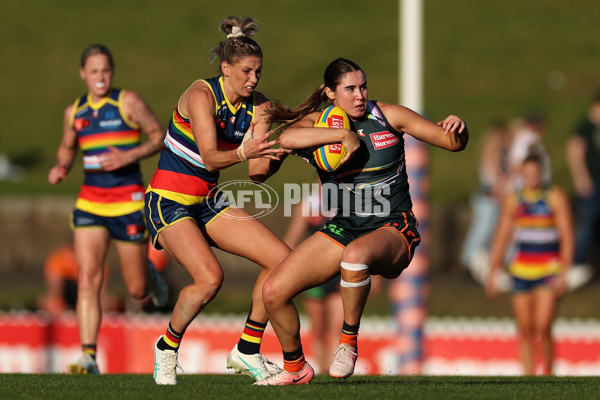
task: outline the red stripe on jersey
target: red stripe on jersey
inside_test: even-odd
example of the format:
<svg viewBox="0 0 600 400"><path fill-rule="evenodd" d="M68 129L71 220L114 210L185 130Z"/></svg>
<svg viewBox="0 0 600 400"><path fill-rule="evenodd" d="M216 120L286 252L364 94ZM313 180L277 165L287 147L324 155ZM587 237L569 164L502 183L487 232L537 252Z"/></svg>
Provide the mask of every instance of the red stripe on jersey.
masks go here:
<svg viewBox="0 0 600 400"><path fill-rule="evenodd" d="M539 252L535 253L527 252L519 252L516 257L515 261L520 263L531 264L543 264L548 262L558 257L558 252Z"/></svg>
<svg viewBox="0 0 600 400"><path fill-rule="evenodd" d="M163 190L194 196L207 196L211 190L217 186L217 183L210 183L198 177L165 170L157 170L154 175L150 183L151 189ZM215 195L217 191L213 191L210 197Z"/></svg>
<svg viewBox="0 0 600 400"><path fill-rule="evenodd" d="M118 203L123 202L138 201L143 199L145 189L143 185L137 184L133 184L131 185L127 185L109 188L99 187L86 185L82 185L81 190L79 194L79 198L98 203Z"/></svg>

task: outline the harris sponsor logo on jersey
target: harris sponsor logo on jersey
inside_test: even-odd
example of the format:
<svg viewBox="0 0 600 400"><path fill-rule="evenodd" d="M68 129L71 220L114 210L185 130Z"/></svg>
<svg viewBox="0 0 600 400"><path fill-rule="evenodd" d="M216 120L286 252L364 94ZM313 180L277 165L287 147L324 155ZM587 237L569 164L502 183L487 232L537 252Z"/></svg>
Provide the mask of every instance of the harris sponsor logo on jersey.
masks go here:
<svg viewBox="0 0 600 400"><path fill-rule="evenodd" d="M380 132L369 134L369 136L372 142L374 149L377 150L383 149L398 144L400 140L397 136L387 131Z"/></svg>

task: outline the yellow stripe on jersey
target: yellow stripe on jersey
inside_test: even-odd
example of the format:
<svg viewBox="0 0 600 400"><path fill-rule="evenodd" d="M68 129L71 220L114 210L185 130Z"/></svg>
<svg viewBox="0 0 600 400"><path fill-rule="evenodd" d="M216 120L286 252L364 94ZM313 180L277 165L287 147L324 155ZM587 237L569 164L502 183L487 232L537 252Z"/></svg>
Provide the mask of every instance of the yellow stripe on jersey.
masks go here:
<svg viewBox="0 0 600 400"><path fill-rule="evenodd" d="M515 277L527 280L535 280L543 278L559 273L561 269L561 265L559 261L554 261L547 264L542 265L538 266L533 266L529 264L525 264L517 262L510 265L509 270L510 274Z"/></svg>
<svg viewBox="0 0 600 400"><path fill-rule="evenodd" d="M146 193L152 192L160 196L184 205L190 205L194 204L203 203L207 200L208 196L194 196L180 193L167 190L151 188L153 187L148 186Z"/></svg>
<svg viewBox="0 0 600 400"><path fill-rule="evenodd" d="M144 209L144 200L112 203L103 203L93 202L79 197L76 202L75 207L83 211L106 217L115 217L130 214Z"/></svg>

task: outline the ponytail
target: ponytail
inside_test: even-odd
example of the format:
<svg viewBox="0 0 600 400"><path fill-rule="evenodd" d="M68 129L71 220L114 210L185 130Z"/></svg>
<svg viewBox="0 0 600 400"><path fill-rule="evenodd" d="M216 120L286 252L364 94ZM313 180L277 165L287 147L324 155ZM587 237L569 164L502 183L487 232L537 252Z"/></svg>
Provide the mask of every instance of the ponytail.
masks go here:
<svg viewBox="0 0 600 400"><path fill-rule="evenodd" d="M305 99L298 105L291 109L289 108L279 101L275 100L272 101L272 106L266 113L266 117L265 119L268 124L279 124L274 130L275 135L281 133L290 126L297 122L310 113L319 109L322 104L330 101L325 92L325 85L321 84Z"/></svg>

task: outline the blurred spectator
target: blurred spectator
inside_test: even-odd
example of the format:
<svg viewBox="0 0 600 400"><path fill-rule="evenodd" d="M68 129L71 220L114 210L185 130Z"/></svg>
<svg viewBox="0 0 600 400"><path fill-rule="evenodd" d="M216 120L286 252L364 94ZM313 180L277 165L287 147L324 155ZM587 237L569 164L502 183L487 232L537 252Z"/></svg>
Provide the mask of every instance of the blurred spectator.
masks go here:
<svg viewBox="0 0 600 400"><path fill-rule="evenodd" d="M321 285L305 291L302 299L305 311L309 319L312 333L314 339L312 353L317 359L317 367L320 372L327 372L339 343L339 334L343 324L343 305L339 287L340 278L337 276ZM312 186L312 193L304 198L302 202L293 207L291 222L282 240L292 249L305 238L316 232L324 225L327 220L320 211L322 205L320 188L316 184Z"/></svg>
<svg viewBox="0 0 600 400"><path fill-rule="evenodd" d="M593 98L586 115L577 127L567 144L567 159L573 182L577 203L576 238L574 264L568 278L568 285L571 290L579 288L592 278L593 272L590 262L590 249L594 247L591 243L598 243L598 232L600 212L600 91Z"/></svg>
<svg viewBox="0 0 600 400"><path fill-rule="evenodd" d="M473 277L481 283L485 284L489 267L489 249L500 211L500 205L503 197L506 193L509 174L508 155L512 139L512 133L505 121L494 121L489 126L484 136L479 167L479 185L477 191L471 196L471 221L462 251L461 259L462 265L470 270Z"/></svg>
<svg viewBox="0 0 600 400"><path fill-rule="evenodd" d="M535 154L541 159L542 171L542 180L544 184L549 184L551 180L551 164L549 155L546 147L543 142L546 129L546 125L545 118L539 113L532 112L524 116L524 118L515 122L512 128L514 132L508 156L509 171L510 177L509 185L511 190L518 189L522 187L521 169L523 161L530 155Z"/></svg>
<svg viewBox="0 0 600 400"><path fill-rule="evenodd" d="M504 164L500 167L505 169L497 187L499 196L495 200L502 200L502 193L506 194L523 187L522 166L524 160L531 155L536 155L540 160L541 170L541 177L543 184L549 184L551 177L551 167L550 158L543 142L546 126L545 118L540 113L530 113L515 121L511 124L505 145L508 145L508 152ZM490 267L489 262L489 252L477 251L469 266L470 270L475 279L485 285L489 278ZM512 288L512 281L504 270L499 270L494 276L498 290L506 292ZM505 259L510 258L513 250L512 246L505 246ZM498 208L495 208L496 215L489 214L487 218L498 218ZM490 161L484 159L489 156L484 153L482 163ZM490 236L478 239L489 241ZM483 232L474 232L478 235ZM494 224L491 229L496 229Z"/></svg>
<svg viewBox="0 0 600 400"><path fill-rule="evenodd" d="M46 259L44 266L44 277L46 289L45 293L41 294L38 299L38 309L45 311L54 316L59 315L68 310L72 311L76 309L78 268L72 242L52 251ZM151 312L161 310L153 304L149 296L132 306L128 304L126 308L124 300L108 292L109 267L105 266L104 276L101 291L101 303L103 312L114 311L121 312L131 308ZM169 258L165 252L157 250L152 246L148 246L148 258L159 273L163 272L169 262Z"/></svg>
<svg viewBox="0 0 600 400"><path fill-rule="evenodd" d="M0 180L10 180L16 182L22 180L24 173L22 167L12 163L10 159L6 154L0 153Z"/></svg>
<svg viewBox="0 0 600 400"><path fill-rule="evenodd" d="M516 191L505 200L492 246L491 257L491 269L486 288L488 295L493 298L498 292L495 277L496 273L503 269L506 249L511 243L514 237L516 250L509 265L509 271L513 281L512 306L518 329L520 357L525 375L535 375L535 366L534 347L540 345L542 354L544 374L552 374L553 344L551 333L558 297L565 292L567 272L572 264L574 245L571 210L567 196L559 187L546 185L543 180L543 159L538 155L529 155L522 164L522 189Z"/></svg>
<svg viewBox="0 0 600 400"><path fill-rule="evenodd" d="M77 285L78 269L72 242L59 248L50 253L46 259L44 267L44 275L46 292L39 296L38 301L38 309L45 311L54 316L60 315L68 310L75 310L77 298ZM104 275L104 282L101 293L101 302L103 311L123 311L123 302L117 297L109 294L107 290L108 268L106 265Z"/></svg>

